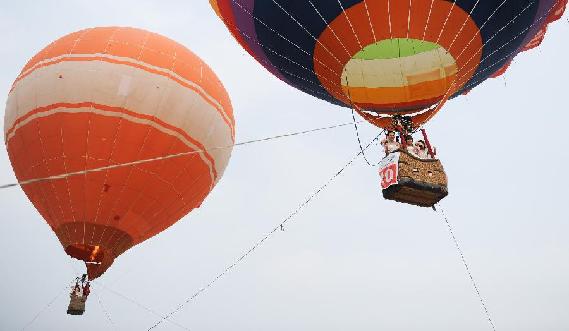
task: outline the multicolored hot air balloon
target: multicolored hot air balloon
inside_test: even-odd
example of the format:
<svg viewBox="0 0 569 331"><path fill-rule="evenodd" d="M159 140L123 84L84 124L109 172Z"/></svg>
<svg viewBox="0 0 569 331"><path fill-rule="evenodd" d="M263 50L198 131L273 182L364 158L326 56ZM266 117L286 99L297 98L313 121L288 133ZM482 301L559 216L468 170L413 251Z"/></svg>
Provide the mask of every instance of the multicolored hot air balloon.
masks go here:
<svg viewBox="0 0 569 331"><path fill-rule="evenodd" d="M6 145L13 168L20 182L64 174L53 179L27 183L21 186L30 200L56 234L68 255L86 262L89 278L93 279L104 273L118 256L135 245L159 233L199 206L220 179L228 163L232 148L219 149L234 143L235 125L230 100L220 80L204 62L185 47L161 35L138 29L122 27L100 27L74 32L55 41L42 50L27 63L13 84L7 100L4 129ZM179 153L183 156L161 159L162 157ZM154 162L135 162L157 158Z"/></svg>
<svg viewBox="0 0 569 331"><path fill-rule="evenodd" d="M365 119L378 127L398 131L402 138L418 129L440 111L447 100L465 93L489 78L502 74L517 54L540 45L549 24L562 16L568 0L295 0L210 0L212 7L241 46L271 73L293 87L331 103L354 109ZM423 206L432 206L448 194L446 176L439 161L420 159L407 154L404 137L400 151L402 158L386 158L380 166L383 194L386 199ZM425 132L423 132L430 156L435 157Z"/></svg>
<svg viewBox="0 0 569 331"><path fill-rule="evenodd" d="M293 87L334 104L355 108L369 121L381 127L391 126L392 122L389 116L396 114L412 116L413 125L417 127L429 120L446 100L464 93L505 69L518 53L540 44L549 23L560 18L568 0L299 0L295 1L273 0L210 0L211 5L235 38L254 58L273 74Z"/></svg>

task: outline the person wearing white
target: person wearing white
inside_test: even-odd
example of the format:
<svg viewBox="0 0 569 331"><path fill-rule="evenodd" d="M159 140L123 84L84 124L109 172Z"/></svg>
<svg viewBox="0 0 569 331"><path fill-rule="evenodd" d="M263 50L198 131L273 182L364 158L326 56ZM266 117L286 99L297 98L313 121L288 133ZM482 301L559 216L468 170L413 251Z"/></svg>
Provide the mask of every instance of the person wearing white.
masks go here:
<svg viewBox="0 0 569 331"><path fill-rule="evenodd" d="M415 143L415 147L417 151L416 155L420 158L423 159L430 159L432 158L430 154L429 155L428 150L424 141L423 140L419 140Z"/></svg>
<svg viewBox="0 0 569 331"><path fill-rule="evenodd" d="M413 139L411 135L407 135L405 139L406 143L406 148L407 152L414 156L417 156L418 158L418 149L413 143Z"/></svg>
<svg viewBox="0 0 569 331"><path fill-rule="evenodd" d="M400 144L395 139L395 132L393 131L388 131L386 135L386 138L381 141L381 145L384 147L384 151L386 155L399 149L400 148Z"/></svg>

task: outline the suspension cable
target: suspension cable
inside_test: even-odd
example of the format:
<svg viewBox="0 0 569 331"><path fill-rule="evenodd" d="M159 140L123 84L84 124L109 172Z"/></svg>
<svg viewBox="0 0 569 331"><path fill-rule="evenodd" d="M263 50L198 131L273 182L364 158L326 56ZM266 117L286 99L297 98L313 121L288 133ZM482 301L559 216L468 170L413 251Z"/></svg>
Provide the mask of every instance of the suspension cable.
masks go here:
<svg viewBox="0 0 569 331"><path fill-rule="evenodd" d="M233 262L232 264L228 266L214 278L204 287L201 288L180 304L171 312L167 314L158 321L147 330L151 330L160 325L164 320L168 320L173 315L180 311L187 304L214 285L219 280L227 274L240 263L251 254L276 232L284 228L284 225L290 221L338 177L366 150L380 137L379 133L374 139L370 141L362 151L360 151L328 180L316 190L290 214L281 222L259 240L250 248Z"/></svg>
<svg viewBox="0 0 569 331"><path fill-rule="evenodd" d="M381 161L383 159L381 159L376 163L372 164L368 159L363 149L358 126L358 122L356 121L354 109L352 108L351 110L354 127L359 147L363 157L367 164L372 167L377 167ZM385 132L385 128L384 130L380 132L380 136Z"/></svg>
<svg viewBox="0 0 569 331"><path fill-rule="evenodd" d="M444 211L441 207L437 205L437 207L432 207L435 211L439 210L447 226L453 241L461 258L462 262L464 266L477 295L482 307L489 322L491 326L493 331L496 331L496 329L486 305L484 300L480 292L476 282L472 274L469 266L466 260L463 252L459 244L457 239L454 234L453 228L450 223Z"/></svg>
<svg viewBox="0 0 569 331"><path fill-rule="evenodd" d="M46 311L68 288L66 285L51 301L36 313L36 315L21 329L22 331L26 329L32 325L42 313Z"/></svg>
<svg viewBox="0 0 569 331"><path fill-rule="evenodd" d="M69 177L91 173L104 171L119 168L137 165L151 162L176 158L209 151L225 149L262 142L289 137L301 135L338 128L355 124L353 121L339 124L296 132L256 139L241 142L229 145L214 147L207 149L194 150L189 152L185 152L173 154L152 158L139 160L123 163L114 164L97 168L89 169L40 178L31 179L9 184L0 185L0 189L4 189L17 186L21 186L39 182L68 178ZM361 120L356 123L365 122Z"/></svg>
<svg viewBox="0 0 569 331"><path fill-rule="evenodd" d="M165 317L164 315L140 303L133 299L128 297L125 295L120 293L104 284L97 280L93 281L98 285L100 285L104 290L108 290L108 291L141 308L152 314L157 317L164 319ZM169 319L166 320L173 325L178 327L184 330L190 331L191 330L187 327L182 325L173 320Z"/></svg>
<svg viewBox="0 0 569 331"><path fill-rule="evenodd" d="M108 311L103 304L101 300L101 296L97 293L94 294L97 296L97 300L107 320L111 326L111 327L114 331L116 329L115 324L112 319L109 312Z"/></svg>

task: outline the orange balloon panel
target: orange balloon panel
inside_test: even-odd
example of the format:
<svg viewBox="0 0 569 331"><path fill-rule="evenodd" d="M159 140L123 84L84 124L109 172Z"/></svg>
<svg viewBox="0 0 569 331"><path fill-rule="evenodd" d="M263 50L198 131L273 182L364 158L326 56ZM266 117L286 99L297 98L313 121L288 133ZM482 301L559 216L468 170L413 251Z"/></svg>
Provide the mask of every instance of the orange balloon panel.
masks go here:
<svg viewBox="0 0 569 331"><path fill-rule="evenodd" d="M100 276L121 253L167 228L202 203L222 175L230 158L231 148L220 149L215 147L232 145L234 141L234 121L230 100L220 81L205 63L182 45L160 35L133 28L108 27L88 29L70 34L49 45L30 60L15 81L8 97L5 119L5 140L12 165L19 181L70 173L180 153L189 153L183 156L22 185L25 193L56 234L68 255L86 261L91 279Z"/></svg>

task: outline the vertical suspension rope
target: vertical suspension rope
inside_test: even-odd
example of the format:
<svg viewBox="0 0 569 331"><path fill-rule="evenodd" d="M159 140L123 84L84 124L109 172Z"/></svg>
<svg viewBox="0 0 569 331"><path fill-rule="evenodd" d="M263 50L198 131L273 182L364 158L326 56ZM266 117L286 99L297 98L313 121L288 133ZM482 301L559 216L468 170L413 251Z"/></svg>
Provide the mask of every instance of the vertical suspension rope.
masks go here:
<svg viewBox="0 0 569 331"><path fill-rule="evenodd" d="M359 130L355 116L355 112L353 108L351 109L353 122L356 135L360 150L365 161L369 166L373 167L377 167L382 160L381 158L377 163L372 164L368 159L363 148L359 132ZM379 135L381 136L385 131L385 128Z"/></svg>
<svg viewBox="0 0 569 331"><path fill-rule="evenodd" d="M365 161L369 166L374 167L378 166L382 159L380 159L377 163L373 164L369 161L367 157L363 148L359 132L359 130L355 116L355 112L354 109L359 108L352 100L351 93L349 87L350 87L349 76L347 73L346 76L347 96L351 107L351 112L357 139L360 150ZM379 135L380 136L385 132L385 128Z"/></svg>

